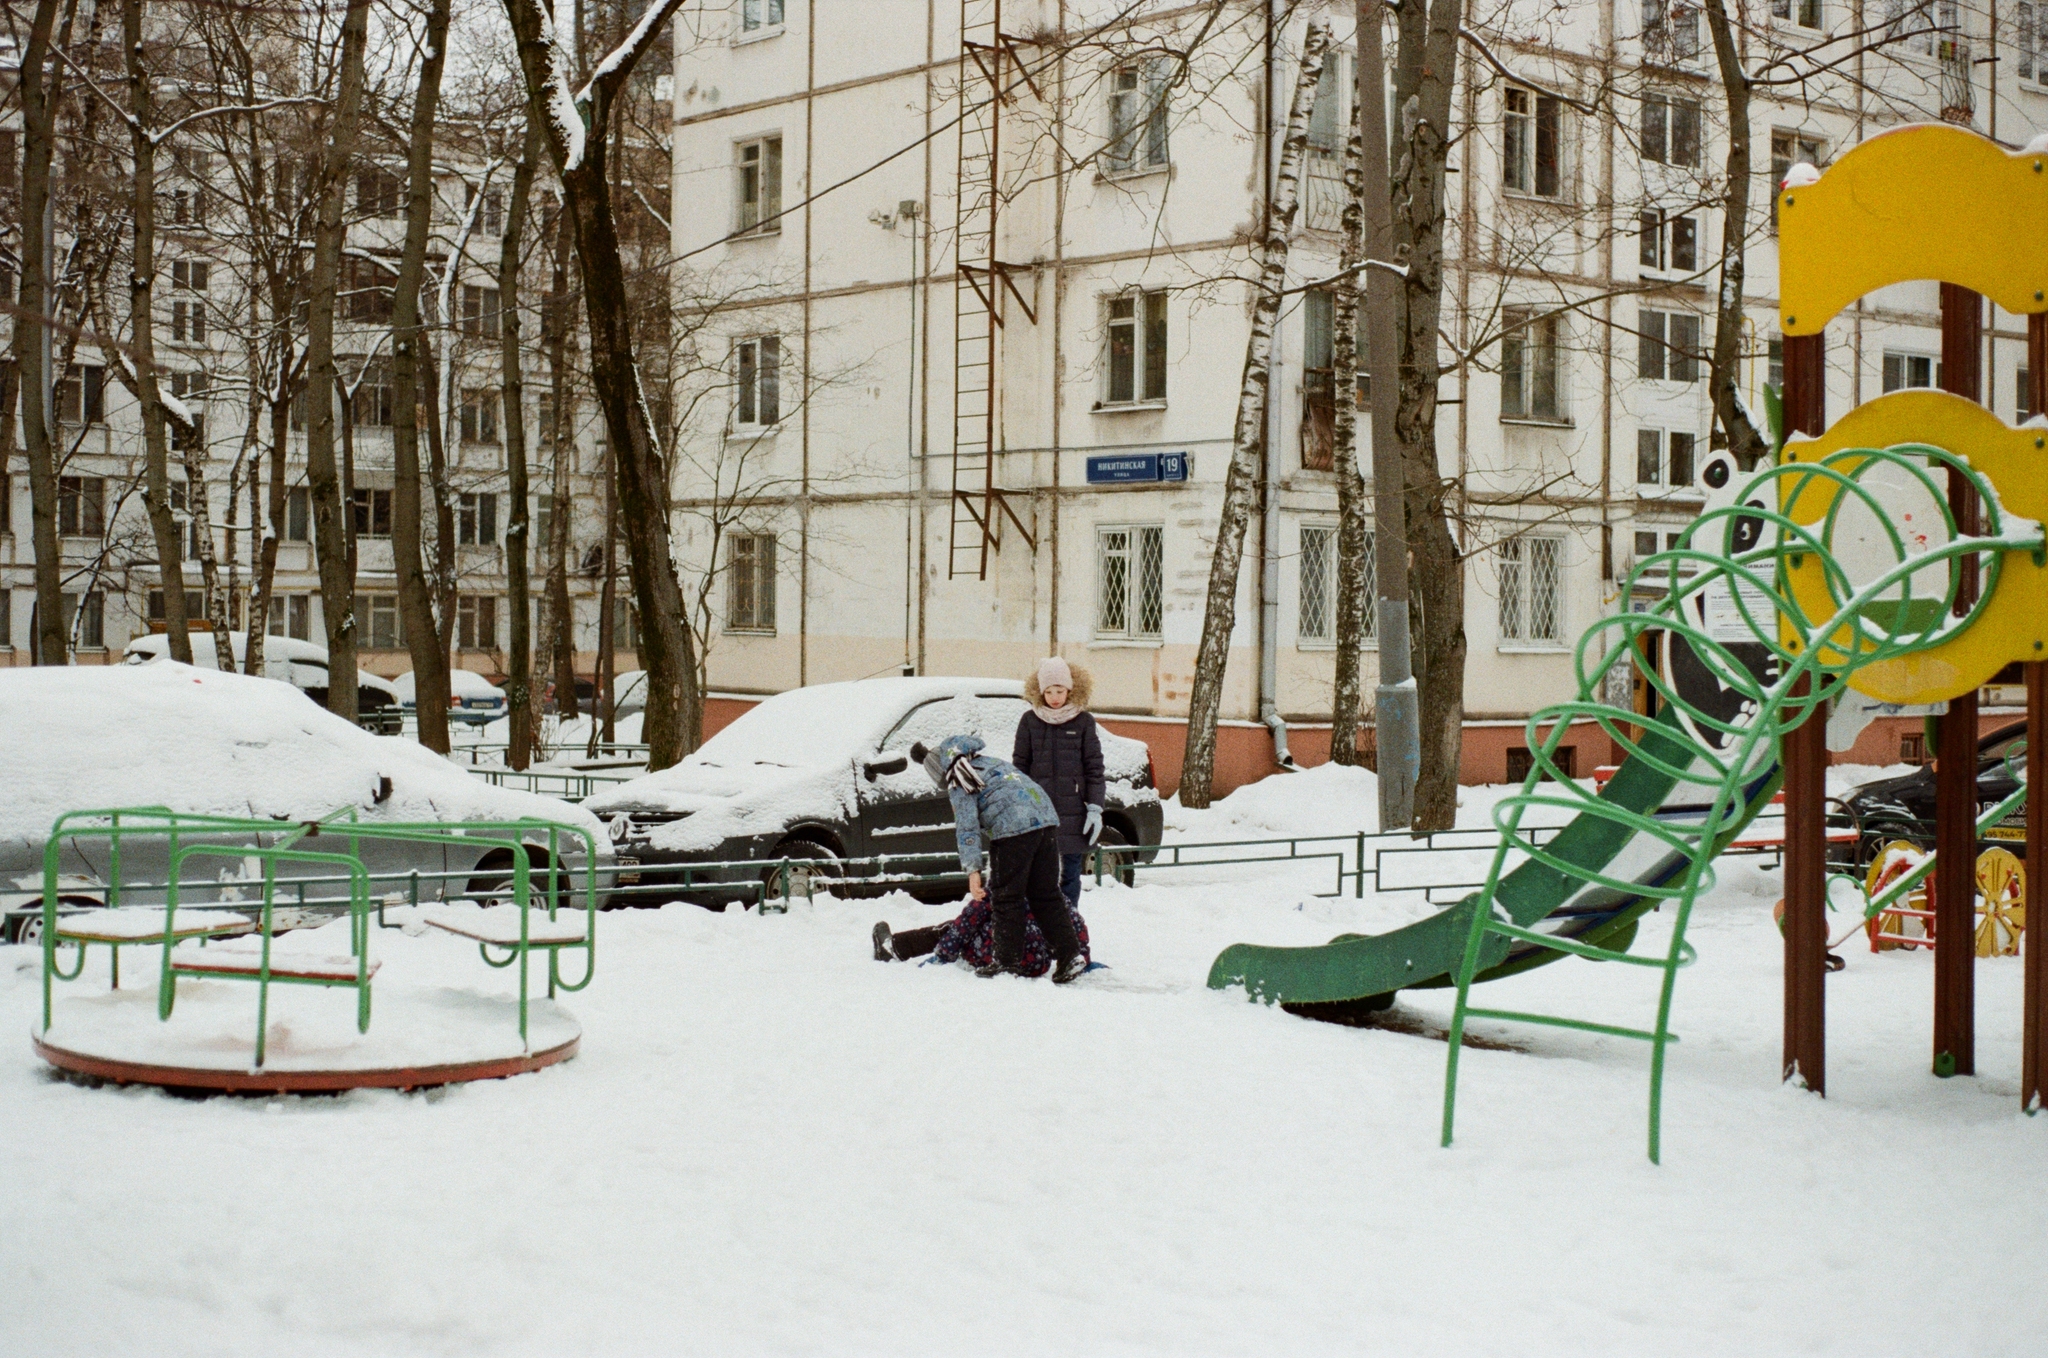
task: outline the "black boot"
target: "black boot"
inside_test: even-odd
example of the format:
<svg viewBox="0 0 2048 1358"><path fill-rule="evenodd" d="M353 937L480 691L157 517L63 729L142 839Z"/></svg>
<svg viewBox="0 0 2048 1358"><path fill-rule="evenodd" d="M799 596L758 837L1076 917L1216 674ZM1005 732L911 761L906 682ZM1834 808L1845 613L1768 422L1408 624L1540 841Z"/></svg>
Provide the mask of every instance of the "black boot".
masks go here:
<svg viewBox="0 0 2048 1358"><path fill-rule="evenodd" d="M909 961L932 953L949 924L941 924L894 933L889 943L893 957L899 960Z"/></svg>
<svg viewBox="0 0 2048 1358"><path fill-rule="evenodd" d="M893 947L892 931L886 922L878 922L874 927L872 934L874 957L878 961L887 961L896 960L898 956Z"/></svg>
<svg viewBox="0 0 2048 1358"><path fill-rule="evenodd" d="M1067 984L1079 978L1088 969L1089 963L1085 955L1077 953L1057 963L1052 974L1052 982L1057 985Z"/></svg>

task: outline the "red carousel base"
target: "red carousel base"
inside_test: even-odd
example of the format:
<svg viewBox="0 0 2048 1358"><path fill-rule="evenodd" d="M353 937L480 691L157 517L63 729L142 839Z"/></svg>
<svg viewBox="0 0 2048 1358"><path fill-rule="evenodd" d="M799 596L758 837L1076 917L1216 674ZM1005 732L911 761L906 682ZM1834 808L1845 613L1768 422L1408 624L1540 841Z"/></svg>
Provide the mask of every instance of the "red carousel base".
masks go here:
<svg viewBox="0 0 2048 1358"><path fill-rule="evenodd" d="M405 1090L473 1081L505 1078L542 1069L575 1056L580 1044L580 1036L544 1051L516 1056L443 1064L383 1069L342 1069L334 1070L226 1069L151 1064L72 1052L32 1036L35 1054L59 1069L120 1084L146 1084L172 1089L196 1089L243 1093L296 1093L337 1092L359 1088L393 1088Z"/></svg>

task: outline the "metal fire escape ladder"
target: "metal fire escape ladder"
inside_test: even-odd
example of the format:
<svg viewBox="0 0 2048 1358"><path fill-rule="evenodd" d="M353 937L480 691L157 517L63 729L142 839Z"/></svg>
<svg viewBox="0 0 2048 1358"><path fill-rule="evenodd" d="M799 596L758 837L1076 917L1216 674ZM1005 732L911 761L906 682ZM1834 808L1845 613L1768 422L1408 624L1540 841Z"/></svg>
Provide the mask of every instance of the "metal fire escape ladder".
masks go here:
<svg viewBox="0 0 2048 1358"><path fill-rule="evenodd" d="M1035 310L1012 275L1029 270L997 259L997 228L1000 199L1000 116L1018 83L1037 92L1015 37L1001 31L1001 0L961 0L960 118L957 162L954 423L948 576L986 579L990 553L1001 548L1001 520L1007 518L1034 551L1033 536L996 480L1000 345L1007 296L1030 324L1036 324Z"/></svg>

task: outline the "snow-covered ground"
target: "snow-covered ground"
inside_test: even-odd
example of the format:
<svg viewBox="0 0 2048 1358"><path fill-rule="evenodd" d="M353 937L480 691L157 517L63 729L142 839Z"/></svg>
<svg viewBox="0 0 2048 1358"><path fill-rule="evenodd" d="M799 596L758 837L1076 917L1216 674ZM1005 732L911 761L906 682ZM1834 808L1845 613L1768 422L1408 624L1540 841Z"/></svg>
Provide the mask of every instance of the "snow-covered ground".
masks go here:
<svg viewBox="0 0 2048 1358"><path fill-rule="evenodd" d="M1995 1354L2039 1352L2048 1296L2026 1282L2048 1268L2048 1121L2018 1112L2020 961L1978 962L1978 1077L1929 1076L1931 957L1851 948L1829 987L1829 1098L1780 1085L1780 943L1767 915L1780 875L1749 859L1728 862L1691 931L1701 958L1678 985L1661 1168L1643 1158L1647 1055L1643 1045L1548 1029L1478 1027L1511 1048L1466 1053L1455 1146L1438 1149L1447 994L1405 992L1390 1032L1310 1023L1203 985L1211 958L1231 942L1310 943L1411 918L1409 901L1315 899L1328 870L1202 869L1089 891L1083 904L1103 969L1069 988L870 960L867 933L877 917L903 927L945 918L906 899L797 905L787 916L713 915L685 905L604 916L596 985L565 1001L585 1028L581 1056L541 1074L427 1094L196 1101L58 1082L29 1053L38 957L0 949L0 1102L9 1169L0 1197L0 1353L583 1354ZM1335 771L1245 791L1208 813L1174 812L1181 836L1215 838L1371 824L1369 779ZM1491 986L1490 1002L1642 1024L1654 1003L1649 973L1569 961ZM378 935L417 974L490 991L507 984L456 939ZM344 992L290 991L273 1004L348 1006ZM1476 822L1499 793L1471 789L1464 815ZM1639 948L1659 946L1666 916L1650 916Z"/></svg>

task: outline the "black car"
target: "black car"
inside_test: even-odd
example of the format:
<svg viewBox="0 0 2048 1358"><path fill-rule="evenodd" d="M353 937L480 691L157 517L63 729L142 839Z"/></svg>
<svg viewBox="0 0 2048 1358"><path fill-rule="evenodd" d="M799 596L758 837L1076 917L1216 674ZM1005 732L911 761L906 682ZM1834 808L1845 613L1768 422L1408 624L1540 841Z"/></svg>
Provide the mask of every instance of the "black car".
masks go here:
<svg viewBox="0 0 2048 1358"><path fill-rule="evenodd" d="M622 871L614 904L651 904L678 898L721 907L733 900L753 901L765 882L779 890L782 860L802 860L792 872L791 894L809 894L812 879L958 871L954 818L947 798L908 756L909 747L958 734L979 735L990 754L1007 760L1026 704L1016 681L963 678L889 678L810 686L770 697L723 730L680 764L618 786L583 804L608 824ZM1164 818L1144 743L1101 731L1107 787L1102 844L1158 845ZM918 893L958 900L958 882L913 885ZM692 875L685 891L682 868L705 863L739 864ZM873 862L882 855L903 858L900 868Z"/></svg>
<svg viewBox="0 0 2048 1358"><path fill-rule="evenodd" d="M1841 800L1853 815L1859 832L1857 862L1865 865L1891 841L1906 840L1925 850L1934 847L1936 790L1936 774L1931 764L1903 776L1876 781L1856 788ZM2020 722L1995 731L1979 739L1975 814L1980 816L2020 788L2027 724ZM2025 808L2023 803L1982 834L1984 844L2000 844L2016 853L2024 852Z"/></svg>

